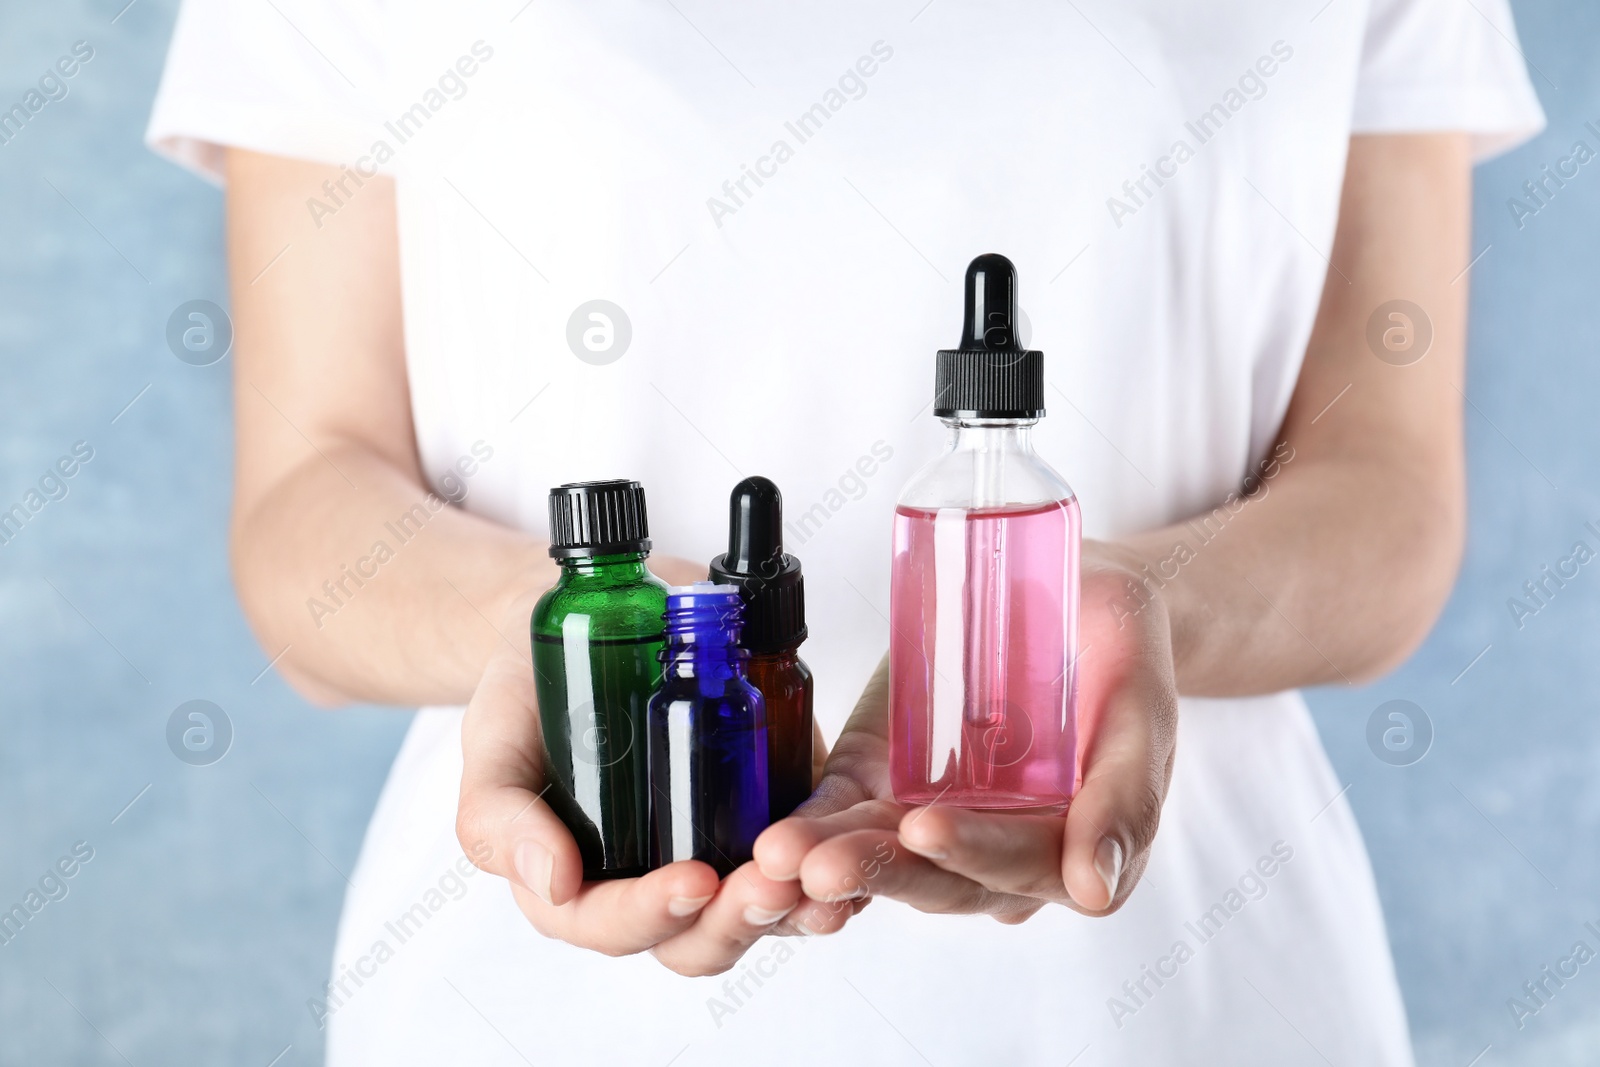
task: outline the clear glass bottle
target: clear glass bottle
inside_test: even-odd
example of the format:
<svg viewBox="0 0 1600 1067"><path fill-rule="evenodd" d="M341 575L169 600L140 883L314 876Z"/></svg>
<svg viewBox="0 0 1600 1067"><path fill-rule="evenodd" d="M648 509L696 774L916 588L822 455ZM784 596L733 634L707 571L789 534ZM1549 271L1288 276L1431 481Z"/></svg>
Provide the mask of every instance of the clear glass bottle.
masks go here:
<svg viewBox="0 0 1600 1067"><path fill-rule="evenodd" d="M1076 782L1076 667L1081 520L1074 492L1032 449L1031 429L1043 412L1042 353L1023 350L1015 337L1015 271L1003 256L987 255L974 260L967 271L965 323L961 348L939 352L935 412L950 430L946 450L907 483L896 507L891 600L890 709L890 777L896 799L913 804L945 803L971 808L1060 808L1072 797Z"/></svg>

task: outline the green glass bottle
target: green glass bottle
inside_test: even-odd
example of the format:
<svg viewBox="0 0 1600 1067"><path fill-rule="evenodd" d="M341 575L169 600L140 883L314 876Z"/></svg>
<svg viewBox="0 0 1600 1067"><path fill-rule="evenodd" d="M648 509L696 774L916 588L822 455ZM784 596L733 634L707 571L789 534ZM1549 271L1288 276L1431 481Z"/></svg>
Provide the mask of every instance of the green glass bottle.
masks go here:
<svg viewBox="0 0 1600 1067"><path fill-rule="evenodd" d="M585 880L636 877L650 870L647 707L660 681L667 588L644 564L650 548L644 492L638 481L569 483L550 490L551 555L561 564L561 578L538 602L531 619L532 654L544 744L547 790L543 796L572 832L583 855Z"/></svg>

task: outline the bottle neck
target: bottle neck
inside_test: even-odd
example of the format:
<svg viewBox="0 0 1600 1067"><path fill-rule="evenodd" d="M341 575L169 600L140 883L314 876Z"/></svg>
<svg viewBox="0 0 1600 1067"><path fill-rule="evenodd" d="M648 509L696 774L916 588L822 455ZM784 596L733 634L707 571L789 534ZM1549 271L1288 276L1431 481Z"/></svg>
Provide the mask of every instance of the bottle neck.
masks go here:
<svg viewBox="0 0 1600 1067"><path fill-rule="evenodd" d="M684 636L669 633L663 655L664 675L669 678L730 677L748 658L748 654L722 635L711 637L701 634L687 641Z"/></svg>
<svg viewBox="0 0 1600 1067"><path fill-rule="evenodd" d="M773 650L749 653L749 659L752 666L759 664L765 666L769 665L781 669L799 664L798 650L800 642Z"/></svg>
<svg viewBox="0 0 1600 1067"><path fill-rule="evenodd" d="M646 553L628 552L609 555L576 557L559 560L562 581L571 583L600 585L618 585L636 583L650 576L645 564Z"/></svg>
<svg viewBox="0 0 1600 1067"><path fill-rule="evenodd" d="M1033 449L1031 432L1038 419L1014 419L945 418L940 419L949 430L948 447L951 452L1006 452L1032 454Z"/></svg>

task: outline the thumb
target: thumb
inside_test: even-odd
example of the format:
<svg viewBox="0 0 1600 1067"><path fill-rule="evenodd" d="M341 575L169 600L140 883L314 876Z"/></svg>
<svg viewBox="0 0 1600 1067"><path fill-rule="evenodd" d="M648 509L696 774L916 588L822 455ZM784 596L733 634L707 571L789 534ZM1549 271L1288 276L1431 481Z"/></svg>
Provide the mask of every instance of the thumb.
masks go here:
<svg viewBox="0 0 1600 1067"><path fill-rule="evenodd" d="M888 697L887 662L886 655L864 690L832 751L827 753L820 768L813 768L817 784L811 796L790 816L766 828L756 839L753 856L764 876L780 882L797 878L805 855L824 840L848 830L872 827L893 830L904 810L892 801L888 782L886 717Z"/></svg>
<svg viewBox="0 0 1600 1067"><path fill-rule="evenodd" d="M1062 877L1072 901L1084 912L1105 913L1124 902L1144 869L1157 829L1171 773L1176 741L1177 693L1168 655L1139 655L1121 664L1121 677L1109 687L1085 759L1082 785L1067 811Z"/></svg>
<svg viewBox="0 0 1600 1067"><path fill-rule="evenodd" d="M467 856L480 868L521 885L548 903L558 905L571 900L583 882L582 858L573 836L544 799L543 755L533 677L529 664L506 649L490 658L462 722L463 771L456 825L457 836Z"/></svg>

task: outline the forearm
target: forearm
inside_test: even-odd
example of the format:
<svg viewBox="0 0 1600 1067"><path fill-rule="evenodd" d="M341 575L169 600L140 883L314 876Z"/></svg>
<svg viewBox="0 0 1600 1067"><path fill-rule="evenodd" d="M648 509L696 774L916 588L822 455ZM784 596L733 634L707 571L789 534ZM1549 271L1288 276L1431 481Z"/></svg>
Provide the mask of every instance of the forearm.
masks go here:
<svg viewBox="0 0 1600 1067"><path fill-rule="evenodd" d="M1234 696L1272 692L1304 685L1363 682L1399 664L1423 639L1448 595L1460 555L1463 508L1459 488L1357 462L1320 461L1298 454L1286 440L1273 461L1279 475L1253 485L1253 493L1188 521L1134 537L1125 543L1144 579L1128 590L1120 611L1139 611L1151 595L1162 596L1171 622L1175 665L1180 692L1191 695Z"/></svg>
<svg viewBox="0 0 1600 1067"><path fill-rule="evenodd" d="M553 583L557 570L539 541L445 503L368 449L333 443L302 461L254 504L234 517L232 548L236 584L250 620L269 656L283 653L277 669L301 691L319 702L365 701L402 705L466 703L493 649L509 643L521 650L526 641L526 619L539 592Z"/></svg>
<svg viewBox="0 0 1600 1067"><path fill-rule="evenodd" d="M405 363L393 183L371 178L331 223L314 225L306 218L306 196L340 176L337 168L234 150L228 156L228 229L235 323L235 477L231 549L237 589L249 620L277 669L305 695L320 702L466 703L492 650L508 641L526 653L526 621L534 596L555 578L555 567L536 540L450 506L428 491L415 440Z"/></svg>
<svg viewBox="0 0 1600 1067"><path fill-rule="evenodd" d="M1143 577L1133 592L1161 597L1170 616L1178 684L1183 694L1224 696L1271 692L1302 685L1367 680L1398 664L1423 639L1448 595L1462 551L1465 499L1461 417L1470 221L1470 168L1464 136L1444 134L1353 137L1340 213L1322 301L1278 443L1220 508L1129 540L1125 547ZM1417 347L1401 351L1374 348L1373 326L1406 329ZM1404 318L1391 318L1398 296L1404 298Z"/></svg>

